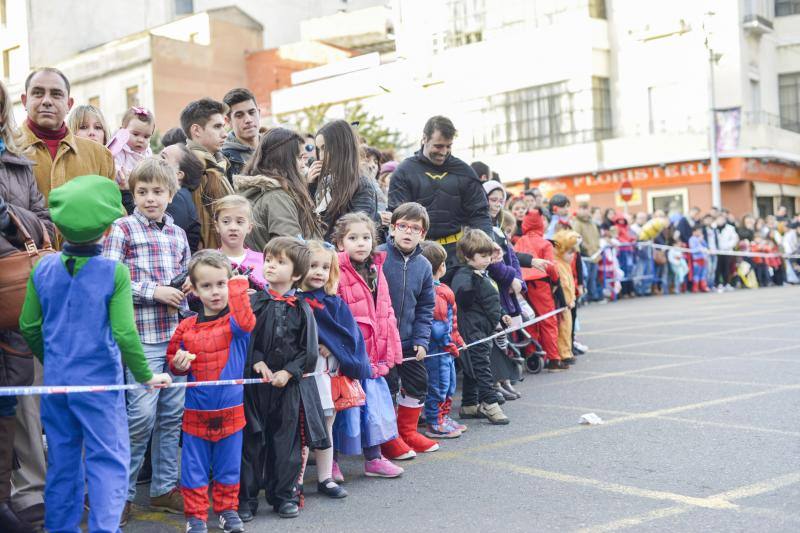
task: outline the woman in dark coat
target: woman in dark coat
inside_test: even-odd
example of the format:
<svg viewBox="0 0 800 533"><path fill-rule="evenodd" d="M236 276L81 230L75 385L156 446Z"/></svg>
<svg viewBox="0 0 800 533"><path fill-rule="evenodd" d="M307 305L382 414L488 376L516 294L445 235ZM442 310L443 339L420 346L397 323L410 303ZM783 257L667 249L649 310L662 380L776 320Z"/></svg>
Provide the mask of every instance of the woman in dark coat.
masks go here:
<svg viewBox="0 0 800 533"><path fill-rule="evenodd" d="M31 235L37 247L43 247L46 232L53 238L53 228L43 196L39 190L32 172L33 163L19 154L14 141L14 127L10 101L5 87L0 82L0 258L25 249L24 239L14 219ZM11 492L11 478L17 397L0 397L0 532L30 531L34 529L13 512L9 504ZM34 364L32 354L17 328L0 330L0 386L30 386L34 379Z"/></svg>
<svg viewBox="0 0 800 533"><path fill-rule="evenodd" d="M377 191L370 178L360 174L360 149L357 134L345 120L337 120L327 124L320 129L316 137L316 146L319 160L310 167L307 177L312 194L315 198L316 208L326 226L325 241L329 239L336 221L345 214L359 211L366 213L374 222L379 223Z"/></svg>

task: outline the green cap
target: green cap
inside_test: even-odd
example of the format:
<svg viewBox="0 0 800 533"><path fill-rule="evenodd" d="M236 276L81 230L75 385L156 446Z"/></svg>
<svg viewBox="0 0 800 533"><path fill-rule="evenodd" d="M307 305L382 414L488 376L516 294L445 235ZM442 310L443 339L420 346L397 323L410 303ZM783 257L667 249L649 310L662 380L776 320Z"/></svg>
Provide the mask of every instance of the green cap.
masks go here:
<svg viewBox="0 0 800 533"><path fill-rule="evenodd" d="M108 227L125 213L121 200L121 193L115 181L103 176L93 175L83 175L75 178L50 192L49 199L49 208L52 219L67 241L77 244L91 242L100 238Z"/></svg>

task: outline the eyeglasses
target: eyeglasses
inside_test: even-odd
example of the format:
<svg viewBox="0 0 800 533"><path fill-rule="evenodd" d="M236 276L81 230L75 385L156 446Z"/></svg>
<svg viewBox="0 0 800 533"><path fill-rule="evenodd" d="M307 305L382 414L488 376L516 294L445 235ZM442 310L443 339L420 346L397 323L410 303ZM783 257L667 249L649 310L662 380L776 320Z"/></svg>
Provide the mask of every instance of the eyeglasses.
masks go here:
<svg viewBox="0 0 800 533"><path fill-rule="evenodd" d="M423 228L421 226L411 225L401 223L393 226L397 231L405 233L409 233L413 235L418 235L423 232Z"/></svg>
<svg viewBox="0 0 800 533"><path fill-rule="evenodd" d="M311 144L307 144L304 146L304 150L309 153L313 152L315 149L315 145Z"/></svg>

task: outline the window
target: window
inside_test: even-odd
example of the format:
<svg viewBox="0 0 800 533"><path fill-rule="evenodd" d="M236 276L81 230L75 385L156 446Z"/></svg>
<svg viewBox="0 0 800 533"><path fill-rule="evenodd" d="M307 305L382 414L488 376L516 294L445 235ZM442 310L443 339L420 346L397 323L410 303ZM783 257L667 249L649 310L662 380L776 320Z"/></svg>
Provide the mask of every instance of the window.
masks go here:
<svg viewBox="0 0 800 533"><path fill-rule="evenodd" d="M448 0L447 5L449 26L444 39L445 48L457 47L483 41L483 31L486 26L486 0Z"/></svg>
<svg viewBox="0 0 800 533"><path fill-rule="evenodd" d="M0 0L0 25L4 25L3 26L7 25L7 9L6 0Z"/></svg>
<svg viewBox="0 0 800 533"><path fill-rule="evenodd" d="M93 96L88 99L88 104L98 109L100 108L100 97L98 96Z"/></svg>
<svg viewBox="0 0 800 533"><path fill-rule="evenodd" d="M660 209L666 213L671 213L677 211L684 213L688 212L688 188L678 188L676 189L662 189L652 190L647 192L649 212L654 212Z"/></svg>
<svg viewBox="0 0 800 533"><path fill-rule="evenodd" d="M800 133L800 73L779 74L779 98L780 120L781 128L786 129Z"/></svg>
<svg viewBox="0 0 800 533"><path fill-rule="evenodd" d="M493 95L484 99L475 121L479 126L473 138L473 151L490 151L498 154L528 151L587 141L591 136L591 132L581 132L576 130L573 103L573 94L568 91L566 82L559 82Z"/></svg>
<svg viewBox="0 0 800 533"><path fill-rule="evenodd" d="M193 14L194 10L193 0L175 0L174 3L175 15L182 15Z"/></svg>
<svg viewBox="0 0 800 533"><path fill-rule="evenodd" d="M126 104L128 108L139 105L139 90L138 86L134 86L126 88Z"/></svg>
<svg viewBox="0 0 800 533"><path fill-rule="evenodd" d="M600 19L607 19L606 10L606 5L605 0L589 0L589 13L591 18Z"/></svg>
<svg viewBox="0 0 800 533"><path fill-rule="evenodd" d="M21 66L18 63L21 58L19 53L20 49L19 45L2 51L3 78L7 80L17 77Z"/></svg>
<svg viewBox="0 0 800 533"><path fill-rule="evenodd" d="M601 139L611 137L613 133L610 80L604 77L592 77L592 91L593 113L595 139Z"/></svg>
<svg viewBox="0 0 800 533"><path fill-rule="evenodd" d="M775 16L785 16L797 14L800 14L800 0L775 0Z"/></svg>
<svg viewBox="0 0 800 533"><path fill-rule="evenodd" d="M765 217L770 215L774 215L774 204L772 196L757 196L756 199L756 205L759 217Z"/></svg>
<svg viewBox="0 0 800 533"><path fill-rule="evenodd" d="M758 80L750 79L751 101L751 110L755 115L761 111L761 104L760 83Z"/></svg>

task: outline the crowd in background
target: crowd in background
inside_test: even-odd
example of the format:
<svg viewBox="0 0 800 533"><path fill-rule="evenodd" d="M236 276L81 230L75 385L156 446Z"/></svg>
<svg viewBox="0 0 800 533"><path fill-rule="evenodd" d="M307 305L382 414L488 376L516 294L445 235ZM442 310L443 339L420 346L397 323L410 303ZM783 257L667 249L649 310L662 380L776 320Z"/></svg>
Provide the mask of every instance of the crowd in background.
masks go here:
<svg viewBox="0 0 800 533"><path fill-rule="evenodd" d="M71 406L44 396L41 417L37 398L0 396L0 526L18 532L43 519L50 530L81 519L85 478L66 475L74 465L87 463L89 526L127 524L140 481L149 482L150 507L187 516L187 532L206 532L210 469L215 477L213 503L223 531L240 532L257 511L260 489L279 516L292 518L300 511L304 467L312 449L316 457L319 492L333 498L345 497L337 455L364 455L364 475L392 478L404 470L391 462L438 450L443 439L459 438L468 427L450 417L458 369L463 388L458 418L509 424L500 405L518 398L522 367L537 359L550 372L567 371L588 348L576 340L578 304L637 296L797 283L796 261L780 255L798 253L798 219L790 220L784 207L773 217L736 219L726 210L626 214L532 189L513 197L484 163L468 165L450 153L457 129L447 117L432 116L425 125L418 151L404 160L367 145L354 124L333 119L311 134L284 127L262 129L257 101L247 88L231 89L220 102L206 97L189 103L155 147L156 116L139 105L126 110L113 134L100 109L71 101L69 80L56 68L32 71L25 84L26 121L15 129L8 96L0 83L0 257L51 242L64 250L33 269L18 325L0 328L1 386L24 386L43 381L43 371L32 355L44 361L44 384L84 384L92 373L50 355L62 349L85 365L87 355L56 341L73 335L64 329L46 346L48 282L68 284L85 268L99 281L103 264L114 281L81 286L99 303L123 299L108 316L94 308L74 320L128 321L93 349L120 372L92 374L95 379L165 385L174 381L262 376L269 384L205 393L173 387L152 394L140 389L113 397L117 408L100 414L89 403ZM334 409L332 387L306 375L325 375L335 359L345 376L362 384L363 403ZM43 419L51 448L48 469L41 437ZM233 358L242 366L235 375L220 373ZM108 434L84 437L82 432L103 424ZM72 504L44 506L43 494ZM209 275L225 299L201 283ZM122 438L118 449L102 439Z"/></svg>

